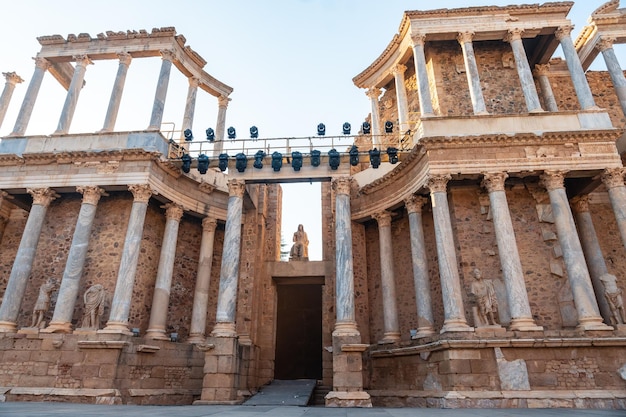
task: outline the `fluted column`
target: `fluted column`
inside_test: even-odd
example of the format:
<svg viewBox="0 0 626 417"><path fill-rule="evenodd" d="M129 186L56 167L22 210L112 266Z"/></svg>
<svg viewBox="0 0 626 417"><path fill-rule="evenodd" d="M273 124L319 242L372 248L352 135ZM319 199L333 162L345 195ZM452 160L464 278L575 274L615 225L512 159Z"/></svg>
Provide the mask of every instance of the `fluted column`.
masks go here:
<svg viewBox="0 0 626 417"><path fill-rule="evenodd" d="M31 272L36 251L48 206L58 195L52 190L48 188L39 188L37 189L28 189L27 192L32 195L33 201L20 243L7 284L0 309L0 332L15 332L17 328L17 319L21 304Z"/></svg>
<svg viewBox="0 0 626 417"><path fill-rule="evenodd" d="M479 115L488 114L485 103L480 82L479 74L473 47L472 41L474 34L473 32L463 32L458 34L457 39L461 46L463 54L467 77L474 114Z"/></svg>
<svg viewBox="0 0 626 417"><path fill-rule="evenodd" d="M202 222L202 235L195 290L194 295L188 343L205 343L205 339L206 317L208 308L209 290L212 266L215 230L217 226L217 219L210 217L205 217Z"/></svg>
<svg viewBox="0 0 626 417"><path fill-rule="evenodd" d="M467 324L464 311L459 273L447 195L447 183L452 177L448 175L434 175L429 177L426 184L430 191L433 213L438 261L444 310L444 322L440 333L459 331L470 331L474 330Z"/></svg>
<svg viewBox="0 0 626 417"><path fill-rule="evenodd" d="M106 193L102 188L95 186L77 187L79 193L83 194L83 198L69 252L51 322L44 332L57 332L68 333L72 331L71 323L87 253L89 240L97 206L101 196Z"/></svg>
<svg viewBox="0 0 626 417"><path fill-rule="evenodd" d="M196 77L191 77L187 80L189 81L188 93L187 95L181 134L181 142L184 141L184 131L187 129L192 129L193 124L197 93L198 88L200 80Z"/></svg>
<svg viewBox="0 0 626 417"><path fill-rule="evenodd" d="M570 36L573 25L559 27L555 32L555 36L560 43L573 84L576 94L582 109L585 110L596 107L591 90L589 86L581 63Z"/></svg>
<svg viewBox="0 0 626 417"><path fill-rule="evenodd" d="M152 304L149 325L145 337L151 339L168 340L166 333L166 325L172 279L178 235L179 225L184 212L183 207L174 203L169 203L164 206L166 210L166 223L162 243Z"/></svg>
<svg viewBox="0 0 626 417"><path fill-rule="evenodd" d="M352 246L351 219L350 201L351 177L339 177L333 180L332 186L335 192L335 216L336 274L335 278L336 316L335 328L333 332L333 336L360 336L356 323L354 288L354 276Z"/></svg>
<svg viewBox="0 0 626 417"><path fill-rule="evenodd" d="M606 37L601 37L600 41L597 43L596 48L602 53L605 63L613 84L615 91L620 103L623 112L626 116L626 78L625 78L622 70L613 48L614 38Z"/></svg>
<svg viewBox="0 0 626 417"><path fill-rule="evenodd" d="M219 96L218 99L218 113L216 126L215 133L214 156L216 157L223 152L224 144L225 133L226 115L227 108L229 103L232 100L226 96Z"/></svg>
<svg viewBox="0 0 626 417"><path fill-rule="evenodd" d="M210 335L220 337L234 337L236 333L235 321L241 242L241 230L243 203L243 198L245 191L245 181L232 179L228 181L229 195L223 249L218 298L217 302L216 325Z"/></svg>
<svg viewBox="0 0 626 417"><path fill-rule="evenodd" d="M511 319L510 330L529 331L542 330L542 327L535 325L530 306L517 244L508 206L504 184L508 174L502 173L486 173L481 185L486 188L489 194L490 204L497 244L507 296Z"/></svg>
<svg viewBox="0 0 626 417"><path fill-rule="evenodd" d="M606 168L601 177L602 181L607 189L621 238L624 247L626 247L626 187L624 184L624 176L626 173L626 169L622 168Z"/></svg>
<svg viewBox="0 0 626 417"><path fill-rule="evenodd" d="M571 205L575 218L585 258L590 275L591 281L602 317L607 324L611 323L612 314L604 293L604 285L600 278L608 272L602 251L599 244L589 208L589 195L580 195L571 200Z"/></svg>
<svg viewBox="0 0 626 417"><path fill-rule="evenodd" d="M374 147L380 147L381 142L380 139L381 131L380 127L379 104L378 99L382 91L378 88L371 88L366 91L366 95L370 98L371 106L371 127L372 143Z"/></svg>
<svg viewBox="0 0 626 417"><path fill-rule="evenodd" d="M10 101L17 83L21 83L23 82L22 78L18 76L15 72L3 72L2 74L5 78L6 82L1 96L0 97L0 127L1 127L7 111L9 106Z"/></svg>
<svg viewBox="0 0 626 417"><path fill-rule="evenodd" d="M550 71L550 64L536 64L534 74L537 76L544 101L547 110L551 112L557 112L558 108L554 94L549 80L548 75Z"/></svg>
<svg viewBox="0 0 626 417"><path fill-rule="evenodd" d="M109 132L114 130L116 121L120 106L126 78L132 58L130 54L125 52L117 53L119 60L119 62L117 74L111 94L104 123L102 130L104 132Z"/></svg>
<svg viewBox="0 0 626 417"><path fill-rule="evenodd" d="M430 116L434 114L431 95L424 48L425 42L425 34L415 34L411 36L412 41L413 53L419 101L420 105L421 116Z"/></svg>
<svg viewBox="0 0 626 417"><path fill-rule="evenodd" d="M418 326L415 339L435 334L430 291L430 284L422 218L422 210L428 199L421 196L413 195L404 201L409 218L410 236L412 259L412 264L415 293L417 312L417 320Z"/></svg>
<svg viewBox="0 0 626 417"><path fill-rule="evenodd" d="M404 74L407 68L405 65L397 64L392 68L392 72L395 81L396 91L397 107L400 131L400 135L403 135L409 129L408 110L408 105L405 82Z"/></svg>
<svg viewBox="0 0 626 417"><path fill-rule="evenodd" d="M574 301L578 315L578 328L585 330L607 330L612 328L603 323L599 311L598 305L595 299L590 277L585 261L583 250L578 236L564 186L564 179L565 171L546 171L541 176L541 182L548 191L549 196L559 241L561 247L569 281L572 290Z"/></svg>
<svg viewBox="0 0 626 417"><path fill-rule="evenodd" d="M32 113L45 73L50 66L50 62L43 58L35 58L35 70L30 82L24 98L14 126L13 131L10 136L23 136L26 130L31 117Z"/></svg>
<svg viewBox="0 0 626 417"><path fill-rule="evenodd" d="M71 82L67 92L66 98L56 130L54 134L64 134L68 133L76 107L80 92L82 89L87 66L93 63L86 54L80 56L75 56L76 64Z"/></svg>
<svg viewBox="0 0 626 417"><path fill-rule="evenodd" d="M162 58L162 63L157 85L151 116L150 123L147 130L159 130L162 122L166 98L173 59L175 58L174 52L170 50L163 50L160 51Z"/></svg>
<svg viewBox="0 0 626 417"><path fill-rule="evenodd" d="M134 198L131 211L118 273L116 285L111 306L110 316L105 328L101 332L119 333L130 334L129 329L128 322L137 267L146 213L150 197L155 193L148 184L135 184L128 187L132 193Z"/></svg>
<svg viewBox="0 0 626 417"><path fill-rule="evenodd" d="M518 29L511 29L508 33L504 40L510 43L513 53L516 65L516 66L527 108L529 112L538 112L543 111L540 104L534 81L526 53L523 45L522 36L522 30Z"/></svg>
<svg viewBox="0 0 626 417"><path fill-rule="evenodd" d="M391 213L387 211L382 211L372 216L378 223L379 236L380 258L381 281L383 304L383 311L384 333L381 343L392 343L400 340L400 332L397 307L392 243L391 228Z"/></svg>

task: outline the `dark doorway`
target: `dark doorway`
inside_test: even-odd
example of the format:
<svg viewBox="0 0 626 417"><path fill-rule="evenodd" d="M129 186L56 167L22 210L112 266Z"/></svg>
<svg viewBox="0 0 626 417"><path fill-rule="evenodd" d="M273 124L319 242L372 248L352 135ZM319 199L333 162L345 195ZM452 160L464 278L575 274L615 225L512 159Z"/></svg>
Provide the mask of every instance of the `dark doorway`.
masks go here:
<svg viewBox="0 0 626 417"><path fill-rule="evenodd" d="M277 289L278 300L277 309L276 352L274 378L283 380L304 379L322 379L322 286L314 284L278 284Z"/></svg>

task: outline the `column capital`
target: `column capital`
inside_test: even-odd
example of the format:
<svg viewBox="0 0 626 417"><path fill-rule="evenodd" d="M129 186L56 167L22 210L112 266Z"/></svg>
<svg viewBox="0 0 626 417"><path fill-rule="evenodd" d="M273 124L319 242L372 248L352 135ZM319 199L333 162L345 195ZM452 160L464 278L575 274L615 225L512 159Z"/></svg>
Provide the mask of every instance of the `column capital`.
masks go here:
<svg viewBox="0 0 626 417"><path fill-rule="evenodd" d="M27 191L33 198L33 204L48 207L50 203L54 200L60 196L53 190L49 188L38 188L32 189L28 188Z"/></svg>
<svg viewBox="0 0 626 417"><path fill-rule="evenodd" d="M404 73L407 69L408 68L404 65L402 64L395 64L391 69L392 74L395 76L400 74L404 74Z"/></svg>
<svg viewBox="0 0 626 417"><path fill-rule="evenodd" d="M483 173L483 179L480 185L485 188L489 193L496 191L504 191L505 180L508 178L508 174L505 172L501 172L497 173Z"/></svg>
<svg viewBox="0 0 626 417"><path fill-rule="evenodd" d="M386 227L390 227L392 218L391 212L387 211L388 210L383 210L383 211L373 214L372 217L373 218L377 221L378 225L379 228Z"/></svg>
<svg viewBox="0 0 626 417"><path fill-rule="evenodd" d="M413 46L419 45L424 46L426 37L426 35L422 33L413 33L409 36L411 36L411 38Z"/></svg>
<svg viewBox="0 0 626 417"><path fill-rule="evenodd" d="M147 203L152 195L157 193L151 188L149 184L134 184L128 186L129 191L133 194L134 202Z"/></svg>
<svg viewBox="0 0 626 417"><path fill-rule="evenodd" d="M174 51L169 49L164 49L166 50L160 50L159 53L161 54L162 60L172 61L174 60L176 56Z"/></svg>
<svg viewBox="0 0 626 417"><path fill-rule="evenodd" d="M619 167L621 168L607 168L601 175L601 179L606 188L609 189L617 187L624 187L624 176L626 173L626 168Z"/></svg>
<svg viewBox="0 0 626 417"><path fill-rule="evenodd" d="M351 186L353 179L347 176L342 176L344 177L339 177L335 178L332 182L332 187L336 194L344 194L349 196L351 191Z"/></svg>
<svg viewBox="0 0 626 417"><path fill-rule="evenodd" d="M366 96L370 98L371 99L378 99L381 93L381 89L374 87L373 87L366 90Z"/></svg>
<svg viewBox="0 0 626 417"><path fill-rule="evenodd" d="M101 196L106 194L105 190L97 186L77 186L75 190L83 195L82 202L86 204L97 205Z"/></svg>
<svg viewBox="0 0 626 417"><path fill-rule="evenodd" d="M184 209L182 205L175 203L167 203L160 207L166 209L165 216L167 220L173 220L179 223L184 213Z"/></svg>
<svg viewBox="0 0 626 417"><path fill-rule="evenodd" d="M129 66L132 60L132 55L126 52L121 52L117 54L119 62L119 63L124 65Z"/></svg>
<svg viewBox="0 0 626 417"><path fill-rule="evenodd" d="M47 59L39 57L36 57L32 59L34 59L36 68L37 68L41 69L45 71L48 70L51 65L51 64Z"/></svg>
<svg viewBox="0 0 626 417"><path fill-rule="evenodd" d="M565 26L560 26L555 32L555 36L557 40L561 41L562 39L570 36L571 32L574 28L574 26L572 25L563 25Z"/></svg>
<svg viewBox="0 0 626 417"><path fill-rule="evenodd" d="M564 170L546 170L540 177L540 181L543 186L549 191L564 188L564 178L568 171Z"/></svg>
<svg viewBox="0 0 626 417"><path fill-rule="evenodd" d="M24 81L22 78L17 75L17 73L13 72L4 72L1 74L5 77L7 85L8 84L15 85Z"/></svg>
<svg viewBox="0 0 626 417"><path fill-rule="evenodd" d="M550 65L551 64L548 63L544 64L536 64L534 70L535 75L542 76L546 76L549 74L550 70Z"/></svg>
<svg viewBox="0 0 626 417"><path fill-rule="evenodd" d="M237 197L242 198L245 192L245 180L231 179L227 182L229 192L229 196L233 196Z"/></svg>
<svg viewBox="0 0 626 417"><path fill-rule="evenodd" d="M509 42L509 43L516 40L521 40L522 38L523 30L518 28L512 28L514 29L509 29L507 33L503 39L505 42Z"/></svg>
<svg viewBox="0 0 626 417"><path fill-rule="evenodd" d="M429 199L423 196L414 194L404 199L405 207L408 213L422 213L423 207L428 203Z"/></svg>
<svg viewBox="0 0 626 417"><path fill-rule="evenodd" d="M595 48L601 52L602 52L608 49L613 48L613 45L616 40L616 37L601 36L599 40L595 46Z"/></svg>
<svg viewBox="0 0 626 417"><path fill-rule="evenodd" d="M195 88L197 88L198 87L200 83L200 79L197 77L189 77L188 80L190 87Z"/></svg>
<svg viewBox="0 0 626 417"><path fill-rule="evenodd" d="M222 95L218 97L218 106L221 107L226 108L231 100L228 96L227 96Z"/></svg>
<svg viewBox="0 0 626 417"><path fill-rule="evenodd" d="M439 175L432 175L428 176L425 186L429 189L431 193L442 192L447 192L447 184L451 179L451 174L441 174Z"/></svg>
<svg viewBox="0 0 626 417"><path fill-rule="evenodd" d="M78 67L80 66L85 67L88 65L92 65L93 63L91 59L86 55L77 55L72 57L72 59L76 62L76 66Z"/></svg>
<svg viewBox="0 0 626 417"><path fill-rule="evenodd" d="M206 216L202 221L202 225L203 231L207 231L211 232L216 230L217 224L217 219L213 217L209 216Z"/></svg>
<svg viewBox="0 0 626 417"><path fill-rule="evenodd" d="M579 213L585 212L589 212L590 211L589 206L589 197L588 193L583 195L579 195L575 197L570 200L570 204L574 212Z"/></svg>
<svg viewBox="0 0 626 417"><path fill-rule="evenodd" d="M457 40L460 44L471 43L473 39L475 33L472 31L466 31L464 32L459 32L457 35Z"/></svg>

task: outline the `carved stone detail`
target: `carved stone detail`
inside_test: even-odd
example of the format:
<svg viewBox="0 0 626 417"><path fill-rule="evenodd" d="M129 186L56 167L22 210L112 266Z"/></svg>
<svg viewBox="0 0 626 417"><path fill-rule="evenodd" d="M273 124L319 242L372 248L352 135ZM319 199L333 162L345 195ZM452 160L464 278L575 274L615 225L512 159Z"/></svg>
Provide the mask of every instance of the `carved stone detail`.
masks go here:
<svg viewBox="0 0 626 417"><path fill-rule="evenodd" d="M451 174L444 174L442 175L433 175L429 176L426 182L426 186L430 191L431 193L442 192L447 192L447 184L451 179Z"/></svg>
<svg viewBox="0 0 626 417"><path fill-rule="evenodd" d="M534 74L538 76L547 76L550 72L550 64L536 64L535 67Z"/></svg>
<svg viewBox="0 0 626 417"><path fill-rule="evenodd" d="M88 204L97 205L102 195L106 195L105 190L97 186L78 186L76 188L77 192L81 193L83 196L82 202Z"/></svg>
<svg viewBox="0 0 626 417"><path fill-rule="evenodd" d="M601 179L606 188L611 188L620 187L624 186L624 176L626 173L626 168L607 168L601 175Z"/></svg>
<svg viewBox="0 0 626 417"><path fill-rule="evenodd" d="M168 203L161 207L166 209L166 214L165 212L166 219L170 220L174 220L178 222L182 217L184 212L184 208L180 205L175 203Z"/></svg>
<svg viewBox="0 0 626 417"><path fill-rule="evenodd" d="M600 39L595 46L595 48L602 52L608 49L613 48L613 45L616 40L614 37L601 36Z"/></svg>
<svg viewBox="0 0 626 417"><path fill-rule="evenodd" d="M27 189L27 191L33 198L33 204L41 205L45 207L48 207L50 203L54 200L60 196L53 190L49 188L38 188L36 189Z"/></svg>
<svg viewBox="0 0 626 417"><path fill-rule="evenodd" d="M218 97L218 107L227 108L228 105L231 100L228 96L225 96L223 95Z"/></svg>
<svg viewBox="0 0 626 417"><path fill-rule="evenodd" d="M39 57L35 58L34 57L36 67L45 71L49 69L51 65L51 64L47 59Z"/></svg>
<svg viewBox="0 0 626 417"><path fill-rule="evenodd" d="M387 211L388 210L384 210L380 212L373 215L371 216L377 221L379 228L386 227L390 227L392 218L391 212Z"/></svg>
<svg viewBox="0 0 626 417"><path fill-rule="evenodd" d="M129 53L125 52L121 52L117 54L119 61L119 63L124 65L129 66L132 60L132 57Z"/></svg>
<svg viewBox="0 0 626 417"><path fill-rule="evenodd" d="M392 67L391 71L394 76L397 74L404 74L407 69L407 68L405 65L401 64L396 64L396 65Z"/></svg>
<svg viewBox="0 0 626 417"><path fill-rule="evenodd" d="M172 50L168 50L170 49L166 50L161 50L159 51L163 60L173 61L175 58L175 52Z"/></svg>
<svg viewBox="0 0 626 417"><path fill-rule="evenodd" d="M242 198L245 192L245 181L236 179L229 179L227 185L228 185L229 195L237 197Z"/></svg>
<svg viewBox="0 0 626 417"><path fill-rule="evenodd" d="M367 90L366 91L366 95L371 99L378 99L381 93L381 89L377 88L371 88Z"/></svg>
<svg viewBox="0 0 626 417"><path fill-rule="evenodd" d="M5 78L6 82L9 84L15 85L22 82L25 81L14 72L3 72L2 74Z"/></svg>
<svg viewBox="0 0 626 417"><path fill-rule="evenodd" d="M413 33L415 34L411 34L411 39L414 46L417 45L422 45L422 47L425 43L425 41L426 35L422 33Z"/></svg>
<svg viewBox="0 0 626 417"><path fill-rule="evenodd" d="M547 170L540 176L540 180L542 185L549 191L556 190L554 189L564 188L564 180L565 176L568 171L564 170Z"/></svg>
<svg viewBox="0 0 626 417"><path fill-rule="evenodd" d="M590 212L589 205L589 196L590 195L586 194L584 195L580 195L573 198L570 202L570 204L573 210L578 213L586 212Z"/></svg>
<svg viewBox="0 0 626 417"><path fill-rule="evenodd" d="M459 32L457 36L457 41L461 44L467 43L471 43L473 39L475 33L472 31L467 31L463 32Z"/></svg>
<svg viewBox="0 0 626 417"><path fill-rule="evenodd" d="M510 29L505 36L503 40L506 42L510 42L516 40L521 40L523 32L525 32L523 30L518 28L513 28L515 29Z"/></svg>
<svg viewBox="0 0 626 417"><path fill-rule="evenodd" d="M134 202L147 203L152 195L157 193L147 184L134 184L128 186L129 191L133 194Z"/></svg>
<svg viewBox="0 0 626 417"><path fill-rule="evenodd" d="M352 181L352 177L339 177L335 179L334 179L332 183L332 187L334 191L338 194L343 194L350 195Z"/></svg>
<svg viewBox="0 0 626 417"><path fill-rule="evenodd" d="M202 221L202 225L203 231L215 231L215 230L217 226L217 219L207 216Z"/></svg>
<svg viewBox="0 0 626 417"><path fill-rule="evenodd" d="M405 206L408 213L421 213L424 206L428 203L429 199L423 196L414 194L404 200Z"/></svg>
<svg viewBox="0 0 626 417"><path fill-rule="evenodd" d="M555 31L555 35L556 39L560 41L562 39L566 37L570 36L571 32L574 28L574 26L572 25L565 25L560 27Z"/></svg>
<svg viewBox="0 0 626 417"><path fill-rule="evenodd" d="M490 193L494 191L504 191L504 187L506 178L508 178L508 174L504 172L498 173L484 173L484 177L481 183L482 187L483 187Z"/></svg>

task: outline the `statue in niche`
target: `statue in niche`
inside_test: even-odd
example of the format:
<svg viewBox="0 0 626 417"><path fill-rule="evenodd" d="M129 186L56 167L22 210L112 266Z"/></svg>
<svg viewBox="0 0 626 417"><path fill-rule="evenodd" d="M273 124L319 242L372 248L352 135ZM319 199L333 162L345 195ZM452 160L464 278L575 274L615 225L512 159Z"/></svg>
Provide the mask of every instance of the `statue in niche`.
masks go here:
<svg viewBox="0 0 626 417"><path fill-rule="evenodd" d="M85 308L82 321L82 328L99 329L101 316L104 312L106 293L103 286L99 284L94 284L83 295Z"/></svg>
<svg viewBox="0 0 626 417"><path fill-rule="evenodd" d="M626 324L626 314L623 303L622 290L617 285L616 280L617 280L616 276L608 273L606 273L599 277L604 286L604 294L609 305L612 314L611 321L612 324Z"/></svg>
<svg viewBox="0 0 626 417"><path fill-rule="evenodd" d="M56 287L56 280L53 278L49 278L45 283L40 286L38 297L35 304L33 311L31 326L29 327L40 328L45 327L44 316L50 308L51 296Z"/></svg>
<svg viewBox="0 0 626 417"><path fill-rule="evenodd" d="M309 242L308 237L306 233L302 224L299 224L298 229L293 236L293 241L294 243L290 251L290 260L308 260L308 246Z"/></svg>
<svg viewBox="0 0 626 417"><path fill-rule="evenodd" d="M472 273L474 280L471 285L470 294L473 298L477 307L479 317L482 324L489 325L498 325L496 317L498 306L495 289L492 281L483 279L481 271L477 268L475 268Z"/></svg>

